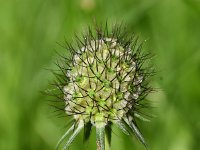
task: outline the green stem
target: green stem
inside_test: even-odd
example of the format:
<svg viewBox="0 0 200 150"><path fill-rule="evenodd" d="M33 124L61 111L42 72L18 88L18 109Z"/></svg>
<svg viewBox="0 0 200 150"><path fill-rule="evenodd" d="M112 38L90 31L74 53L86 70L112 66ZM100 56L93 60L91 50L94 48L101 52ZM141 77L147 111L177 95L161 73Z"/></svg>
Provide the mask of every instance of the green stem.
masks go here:
<svg viewBox="0 0 200 150"><path fill-rule="evenodd" d="M96 138L97 150L105 150L105 127L103 127L97 128L96 126Z"/></svg>

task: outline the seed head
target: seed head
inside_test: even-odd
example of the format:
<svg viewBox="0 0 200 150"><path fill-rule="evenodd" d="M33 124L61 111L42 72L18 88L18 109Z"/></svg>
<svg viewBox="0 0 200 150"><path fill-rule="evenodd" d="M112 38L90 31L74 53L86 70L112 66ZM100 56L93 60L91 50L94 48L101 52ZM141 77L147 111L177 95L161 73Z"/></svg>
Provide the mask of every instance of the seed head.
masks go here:
<svg viewBox="0 0 200 150"><path fill-rule="evenodd" d="M58 93L54 94L65 103L62 108L66 114L73 117L74 122L72 126L61 139L58 146L68 134L70 131L75 130L64 147L67 148L79 131L83 128L89 128L90 132L92 126L96 127L98 133L99 133L99 129L110 128L111 124L117 125L124 133L129 134L134 133L139 140L146 146L144 139L136 124L136 117L144 120L140 112L141 108L145 107L144 100L146 96L152 89L149 85L149 77L153 73L145 63L151 56L142 52L142 44L139 44L136 36L131 36L120 26L114 26L110 33L106 24L104 30L98 26L94 32L89 28L88 34L81 39L77 37L76 42L76 46L72 46L72 44L67 43L67 50L69 50L71 55L70 57L60 57L64 58L62 62L58 64L62 74L56 74L58 80L55 85L56 87L61 92L58 96ZM84 134L91 134L88 131ZM100 130L102 134L105 130ZM90 135L85 135L86 139ZM100 145L100 149L105 146ZM98 134L97 136L97 144L98 142Z"/></svg>

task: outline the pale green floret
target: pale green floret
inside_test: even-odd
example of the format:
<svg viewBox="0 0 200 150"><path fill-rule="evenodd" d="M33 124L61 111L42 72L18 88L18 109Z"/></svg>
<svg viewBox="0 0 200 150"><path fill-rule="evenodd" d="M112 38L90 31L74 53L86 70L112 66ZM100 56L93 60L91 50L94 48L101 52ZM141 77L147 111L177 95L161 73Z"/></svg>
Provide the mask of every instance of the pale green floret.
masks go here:
<svg viewBox="0 0 200 150"><path fill-rule="evenodd" d="M103 107L104 106L106 105L107 100L102 98L98 99L98 104Z"/></svg>
<svg viewBox="0 0 200 150"><path fill-rule="evenodd" d="M102 127L106 125L106 122L105 113L102 112L100 113L97 112L95 115L94 119L93 121L93 117L91 121L91 122L96 125L97 129L98 128Z"/></svg>
<svg viewBox="0 0 200 150"><path fill-rule="evenodd" d="M133 106L128 102L138 98L140 91L141 86L137 83L142 83L142 76L135 74L136 63L131 59L125 59L130 61L126 62L123 56L125 53L127 58L132 56L127 55L124 48L118 43L116 39L109 38L105 38L105 40L90 41L89 46L84 46L80 51L81 54L76 54L74 57L74 62L72 67L71 65L71 70L67 75L71 81L68 85L64 86L63 91L65 95L64 97L66 104L65 110L67 114L74 116L75 120L84 120L84 122L91 122L95 126L99 128L105 126L109 122L119 122ZM134 77L137 76L137 79Z"/></svg>
<svg viewBox="0 0 200 150"><path fill-rule="evenodd" d="M94 98L95 96L95 91L92 89L88 89L88 93L89 97Z"/></svg>

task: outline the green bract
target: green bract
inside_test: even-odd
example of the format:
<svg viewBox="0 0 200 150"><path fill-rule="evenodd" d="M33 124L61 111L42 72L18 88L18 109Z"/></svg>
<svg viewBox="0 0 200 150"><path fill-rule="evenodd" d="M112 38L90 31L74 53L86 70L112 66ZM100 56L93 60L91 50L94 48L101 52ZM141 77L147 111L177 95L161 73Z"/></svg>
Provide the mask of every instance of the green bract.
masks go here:
<svg viewBox="0 0 200 150"><path fill-rule="evenodd" d="M105 148L104 143L104 130L111 127L111 124L117 125L124 133L129 134L134 133L139 140L145 145L145 141L136 124L135 117L145 120L141 115L140 110L146 105L143 103L145 96L152 90L148 85L148 81L149 77L152 73L149 68L144 65L150 55L148 54L144 55L141 50L142 45L137 43L137 38L134 36L130 36L120 27L115 26L110 33L106 25L104 30L97 28L94 34L89 28L89 34L82 39L77 38L77 46L76 48L70 44L67 44L67 48L71 53L71 57L69 58L61 56L65 59L58 65L61 70L61 74L57 75L58 82L55 84L61 93L61 94L56 93L55 95L61 99L64 104L61 109L65 111L66 114L73 117L74 122L72 126L61 139L58 144L58 147L66 136L73 131L64 147L66 150L80 130L83 128L87 128L85 134L86 140L89 136L90 132L92 126L96 127L97 139L97 149L102 150ZM106 134L110 137L111 130L107 130Z"/></svg>

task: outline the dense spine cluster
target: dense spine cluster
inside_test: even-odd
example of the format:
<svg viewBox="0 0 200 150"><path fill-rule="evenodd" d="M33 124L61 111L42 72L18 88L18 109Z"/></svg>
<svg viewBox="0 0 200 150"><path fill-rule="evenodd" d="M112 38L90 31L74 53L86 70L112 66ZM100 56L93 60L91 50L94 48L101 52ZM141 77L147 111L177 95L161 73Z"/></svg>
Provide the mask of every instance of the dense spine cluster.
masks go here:
<svg viewBox="0 0 200 150"><path fill-rule="evenodd" d="M125 50L118 42L117 44L117 39L105 38L100 40L92 41L87 41L87 46L82 47L80 51L73 56L73 63L71 67L71 70L67 72L67 75L70 83L64 86L63 90L64 94L64 98L66 103L65 109L67 114L74 115L75 120L83 120L86 122L91 122L94 126L98 127L105 126L109 121L114 122L121 120L124 115L134 106L135 100L137 100L141 92L141 87L140 83L143 81L143 76L138 74L136 70L136 63L134 58L131 54L131 49Z"/></svg>
<svg viewBox="0 0 200 150"><path fill-rule="evenodd" d="M104 138L99 136L100 134L104 134L104 129L113 124L117 125L124 133L129 134L134 133L139 140L145 145L145 141L136 124L135 117L145 120L142 115L141 108L148 107L144 99L152 89L149 85L149 78L153 73L151 69L146 65L146 61L151 58L151 54L143 54L142 49L142 44L138 44L138 38L134 36L129 36L128 32L124 31L121 26L115 26L110 33L106 24L104 29L97 27L94 33L90 28L88 34L81 39L77 37L76 43L76 47L66 42L66 48L70 51L71 57L60 56L64 60L58 64L61 71L61 75L56 73L57 81L54 85L58 91L53 94L55 96L64 103L63 104L60 109L64 110L67 115L73 116L74 120L73 126L71 127L61 139L58 145L58 147L63 140L72 130L74 131L65 145L67 149L74 138L82 128L87 128L86 131L90 131L92 126L96 127L98 135L97 136L97 147L102 150L105 147L102 145L98 146L98 142L102 143ZM110 133L106 132L109 138ZM86 132L85 134L90 134L90 132ZM85 135L85 137L89 137L89 135Z"/></svg>

